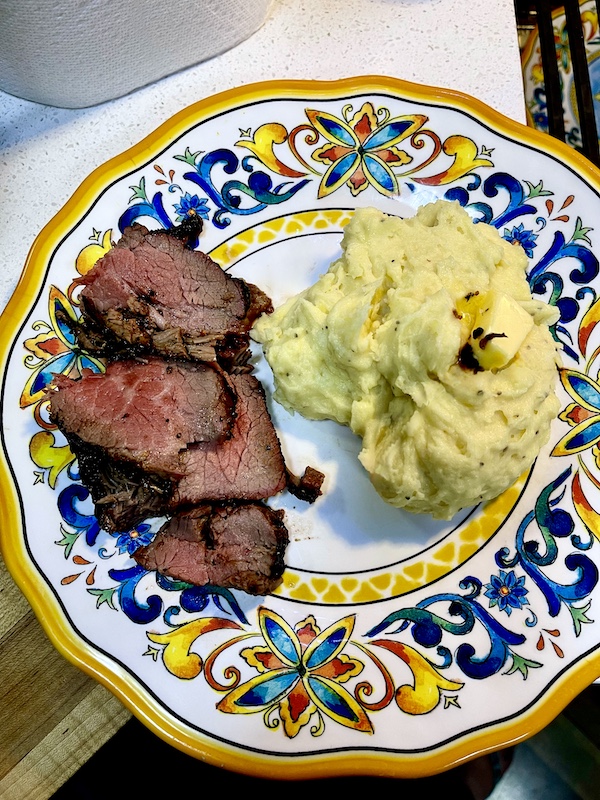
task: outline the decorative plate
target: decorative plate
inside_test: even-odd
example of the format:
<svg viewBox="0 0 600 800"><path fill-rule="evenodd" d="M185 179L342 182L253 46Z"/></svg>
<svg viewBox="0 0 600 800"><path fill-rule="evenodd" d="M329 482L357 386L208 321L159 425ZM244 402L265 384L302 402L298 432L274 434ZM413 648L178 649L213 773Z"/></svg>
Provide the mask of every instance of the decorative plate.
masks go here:
<svg viewBox="0 0 600 800"><path fill-rule="evenodd" d="M475 100L455 93L373 76L330 83L277 82L249 86L202 101L175 116L137 146L95 171L36 239L17 290L0 321L2 380L1 530L4 559L58 649L118 695L152 730L184 751L217 764L256 775L293 778L360 773L412 777L435 773L483 752L515 742L539 730L600 673L599 578L600 555L600 302L597 296L599 262L600 172L567 146L505 118ZM437 197L459 201L476 220L487 222L528 254L531 291L561 309L554 335L562 350L561 415L533 468L499 498L443 523L390 508L377 496L356 460L357 442L345 427L291 416L269 400L290 470L311 464L326 473L323 496L311 507L283 493L271 502L286 510L291 539L283 585L271 596L258 598L213 587L193 587L143 571L130 555L153 534L148 524L114 537L99 529L66 442L48 420L42 392L55 372L76 376L82 368L101 369L101 365L76 348L57 311L77 316L77 281L135 219L155 228L172 226L192 208L206 220L199 245L228 270L261 286L278 303L313 281L338 253L343 228L356 207L370 205L404 217ZM269 369L256 350L256 368L270 395Z"/></svg>
<svg viewBox="0 0 600 800"><path fill-rule="evenodd" d="M552 14L557 59L562 92L566 142L573 147L581 148L582 144L575 90L564 8L558 8ZM523 73L527 118L530 125L544 132L548 132L548 119L541 54L538 28L532 30L523 47L521 60ZM600 40L595 0L580 0L580 9L591 83L597 127L600 129L600 106L598 100L600 95Z"/></svg>

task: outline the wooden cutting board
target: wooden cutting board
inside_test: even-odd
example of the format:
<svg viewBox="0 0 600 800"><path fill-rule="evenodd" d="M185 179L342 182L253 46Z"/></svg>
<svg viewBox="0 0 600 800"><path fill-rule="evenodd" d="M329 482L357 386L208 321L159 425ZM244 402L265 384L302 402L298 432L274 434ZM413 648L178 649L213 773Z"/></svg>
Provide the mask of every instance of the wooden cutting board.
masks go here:
<svg viewBox="0 0 600 800"><path fill-rule="evenodd" d="M130 718L131 714L109 691L70 663L53 647L28 604L0 558L0 797L4 800L46 800Z"/></svg>

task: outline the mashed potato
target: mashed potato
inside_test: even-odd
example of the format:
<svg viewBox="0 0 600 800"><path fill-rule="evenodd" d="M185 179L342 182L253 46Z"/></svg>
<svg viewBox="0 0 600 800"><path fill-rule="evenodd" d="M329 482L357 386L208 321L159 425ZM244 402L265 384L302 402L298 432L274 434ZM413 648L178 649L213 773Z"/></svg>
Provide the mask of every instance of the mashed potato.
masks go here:
<svg viewBox="0 0 600 800"><path fill-rule="evenodd" d="M532 299L525 275L527 259L521 247L504 241L493 226L474 222L457 203L440 201L420 208L415 217L403 220L372 209L358 209L343 233L342 256L310 287L255 323L252 337L261 343L274 374L277 400L286 408L313 419L331 419L348 426L363 440L359 457L378 493L392 505L447 519L463 508L499 495L531 465L549 436L550 424L560 408L555 392L557 351L548 326L557 320L557 310Z"/></svg>

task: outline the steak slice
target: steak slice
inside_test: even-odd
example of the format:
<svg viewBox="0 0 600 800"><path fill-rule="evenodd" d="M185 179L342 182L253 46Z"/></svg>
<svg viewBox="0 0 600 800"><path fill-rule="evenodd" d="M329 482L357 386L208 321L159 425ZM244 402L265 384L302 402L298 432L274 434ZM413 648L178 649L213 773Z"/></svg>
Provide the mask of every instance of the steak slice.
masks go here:
<svg viewBox="0 0 600 800"><path fill-rule="evenodd" d="M88 372L79 380L72 380L64 376L56 376L53 382L54 389L49 392L51 418L68 437L74 435L82 442L102 448L107 457L132 464L146 471L169 476L183 474L185 449L200 443L221 441L232 434L236 397L223 372L215 365L187 362L171 362L158 358L151 358L143 362L131 360L114 362L108 365L105 374Z"/></svg>
<svg viewBox="0 0 600 800"><path fill-rule="evenodd" d="M260 313L272 311L271 301L258 287L229 275L205 253L190 249L177 229L150 232L143 226L136 223L125 229L120 241L79 281L84 285L79 297L83 316L73 327L79 343L86 351L109 357L151 352L172 357L200 360L224 360L224 366L244 364L248 357L248 332Z"/></svg>
<svg viewBox="0 0 600 800"><path fill-rule="evenodd" d="M281 582L284 569L284 556L288 541L288 534L283 522L283 511L275 511L260 502L228 505L204 505L173 517L161 528L151 544L134 552L134 560L147 570L156 570L164 575L196 585L210 584L226 588L240 589L254 595L270 594Z"/></svg>
<svg viewBox="0 0 600 800"><path fill-rule="evenodd" d="M231 437L224 441L202 443L186 452L186 470L177 486L174 498L175 507L194 505L205 500L251 500L262 499L275 495L287 486L287 473L279 441L268 412L263 386L252 374L227 375L237 397L236 417Z"/></svg>
<svg viewBox="0 0 600 800"><path fill-rule="evenodd" d="M276 494L286 487L287 473L279 441L268 413L264 392L258 380L250 374L228 375L215 366L185 362L170 362L155 358L145 362L113 362L104 375L87 374L77 382L58 375L48 393L51 418L63 432L78 460L81 479L90 491L100 526L111 532L129 530L147 517L173 513L207 501L260 500Z"/></svg>

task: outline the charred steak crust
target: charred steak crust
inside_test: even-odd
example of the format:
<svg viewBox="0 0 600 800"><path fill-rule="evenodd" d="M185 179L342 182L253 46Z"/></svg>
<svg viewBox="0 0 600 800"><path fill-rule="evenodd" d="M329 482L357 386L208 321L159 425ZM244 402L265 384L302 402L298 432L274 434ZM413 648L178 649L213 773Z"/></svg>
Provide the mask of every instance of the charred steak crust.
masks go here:
<svg viewBox="0 0 600 800"><path fill-rule="evenodd" d="M161 574L196 585L212 584L227 588L242 589L250 594L263 595L270 593L280 584L285 567L284 556L288 541L288 534L283 521L283 511L275 511L262 503L201 505L191 511L175 515L162 527L150 544L134 553L135 561L147 570L158 570Z"/></svg>
<svg viewBox="0 0 600 800"><path fill-rule="evenodd" d="M234 372L249 371L253 369L248 364L251 354L248 334L232 334L197 336L193 337L186 334L179 329L171 328L164 331L155 333L153 337L140 338L134 343L130 343L121 338L114 332L89 316L82 315L76 322L59 309L56 316L75 336L79 347L85 352L110 361L137 358L144 358L153 353L162 354L167 358L175 358L203 362L214 362L227 371Z"/></svg>
<svg viewBox="0 0 600 800"><path fill-rule="evenodd" d="M288 470L287 488L292 494L300 499L309 503L314 503L322 493L321 488L326 475L310 466L307 466L302 476L298 477Z"/></svg>
<svg viewBox="0 0 600 800"><path fill-rule="evenodd" d="M83 484L89 491L95 506L95 515L101 528L111 533L131 530L145 519L164 515L174 490L173 481L159 475L150 473L131 464L108 458L104 449L85 442L74 434L65 434L71 450L77 459L80 476Z"/></svg>

